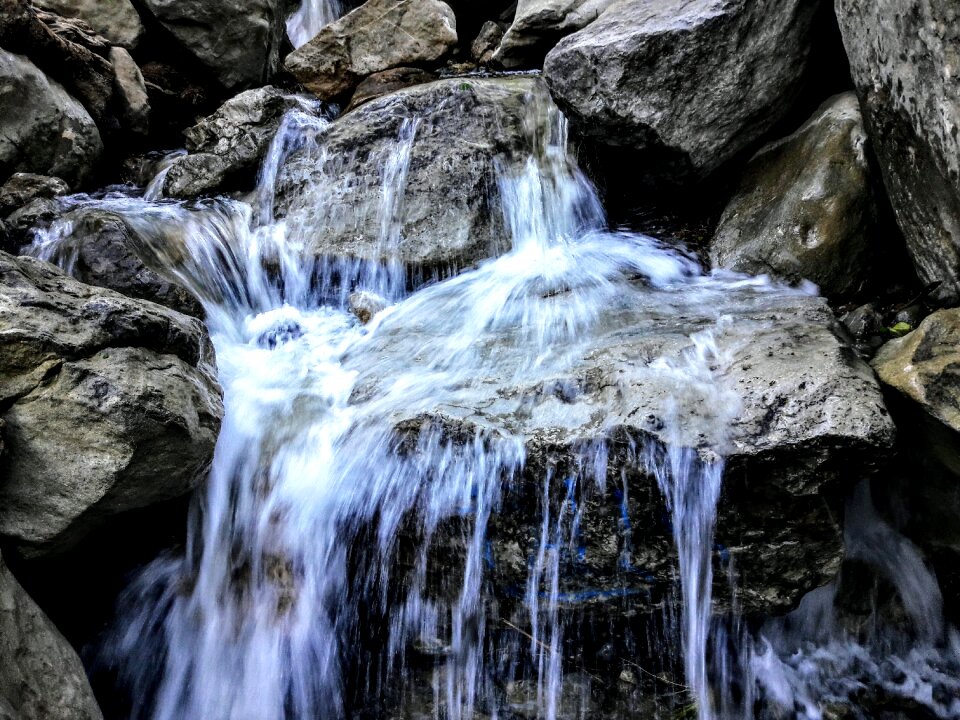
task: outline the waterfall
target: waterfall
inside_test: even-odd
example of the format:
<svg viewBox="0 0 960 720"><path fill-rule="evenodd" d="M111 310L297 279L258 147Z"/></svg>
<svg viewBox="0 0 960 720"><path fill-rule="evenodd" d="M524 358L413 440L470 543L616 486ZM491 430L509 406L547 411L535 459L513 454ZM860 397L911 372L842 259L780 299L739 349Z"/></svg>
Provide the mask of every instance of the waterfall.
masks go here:
<svg viewBox="0 0 960 720"><path fill-rule="evenodd" d="M301 4L297 11L289 17L286 24L288 36L294 48L298 48L310 41L319 31L324 26L338 19L343 14L343 6L341 0L302 0Z"/></svg>
<svg viewBox="0 0 960 720"><path fill-rule="evenodd" d="M492 166L510 250L454 277L414 289L397 257L410 157L424 118L407 118L388 156L380 159L380 261L312 256L307 241L331 219L322 186L311 188L312 212L274 221L274 189L279 170L294 151L319 159L328 121L306 108L288 112L264 161L257 189L247 201L222 198L189 202L161 200L153 183L142 198L120 193L70 198L69 207L113 212L133 231L139 254L190 290L202 302L216 350L226 412L210 476L191 511L188 545L182 553L164 555L143 571L122 597L120 620L105 641L101 662L113 670L129 695L133 720L297 720L386 715L406 703L435 718L514 717L590 717L590 678L571 675L570 642L579 640L565 605L575 594L567 575L582 562L584 506L603 493L620 494L621 526L629 529L627 470L656 478L678 555L681 617L664 619L682 643L682 678L665 681L705 719L753 716L754 687L817 718L809 674L784 657L794 651L769 628L756 640L739 628L718 629L712 611L714 532L731 425L738 414L737 394L721 378L731 355L723 341L732 321L717 311L704 328L682 339L681 354L643 359L641 377L669 390L650 435L624 439L603 419L566 462L532 466L523 397L487 397L486 386L541 387L561 398L578 391L557 379L589 353L595 336L625 307L642 307L652 322L676 322L692 309L722 308L722 297L797 293L763 278L702 273L693 257L644 235L610 230L599 197L569 152L565 120L554 110L525 163ZM525 579L502 598L490 592L491 532L520 487L534 495L529 552L517 542ZM70 222L38 235L32 252L69 267ZM349 310L356 293L376 295L386 306L363 325ZM744 697L728 702L714 690L735 674L745 679ZM912 606L923 616L928 577L913 574ZM682 407L698 407L699 435L682 426ZM618 550L623 568L630 568L633 549L626 540ZM891 563L916 560L903 544ZM306 1L298 15L331 7ZM738 643L740 654L724 654L723 645ZM476 414L479 397L491 411Z"/></svg>

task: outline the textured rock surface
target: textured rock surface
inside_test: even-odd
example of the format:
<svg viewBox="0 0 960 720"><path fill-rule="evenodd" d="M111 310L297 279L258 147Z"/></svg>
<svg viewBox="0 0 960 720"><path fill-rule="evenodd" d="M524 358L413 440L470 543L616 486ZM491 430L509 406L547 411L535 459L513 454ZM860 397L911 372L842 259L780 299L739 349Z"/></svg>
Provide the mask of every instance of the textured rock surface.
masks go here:
<svg viewBox="0 0 960 720"><path fill-rule="evenodd" d="M213 192L238 175L254 171L271 143L284 113L289 109L301 106L303 101L292 95L284 94L272 86L242 92L228 101L213 114L184 131L189 154L174 161L164 181L164 194L173 197L192 197Z"/></svg>
<svg viewBox="0 0 960 720"><path fill-rule="evenodd" d="M754 274L769 273L794 281L807 278L817 284L828 296L847 296L855 293L870 280L870 266L877 252L874 234L877 217L870 167L866 154L866 137L856 95L850 92L827 100L801 129L792 135L762 148L748 165L736 193L723 213L710 250L713 265Z"/></svg>
<svg viewBox="0 0 960 720"><path fill-rule="evenodd" d="M544 86L538 79L517 77L496 79L443 80L400 91L365 104L331 124L319 140L319 148L293 155L281 170L278 180L278 213L322 255L345 255L361 259L394 257L407 265L445 273L497 254L505 237L498 205L491 195L496 188L495 159L500 159L508 169L524 162L536 150L532 130L540 126L552 104ZM405 185L398 209L385 210L382 189L389 158L408 118L418 118ZM385 213L389 214L386 232L397 237L383 237ZM313 227L324 227L324 233L311 232Z"/></svg>
<svg viewBox="0 0 960 720"><path fill-rule="evenodd" d="M110 289L135 299L149 300L186 314L198 317L202 315L202 309L198 301L183 287L166 279L145 265L138 253L135 237L121 219L111 213L90 209L79 209L68 212L58 219L71 230L59 241L50 257L42 256L68 271L70 275L84 283Z"/></svg>
<svg viewBox="0 0 960 720"><path fill-rule="evenodd" d="M67 17L84 20L99 34L115 45L130 49L136 47L144 32L140 17L130 0L35 0L35 5L51 12Z"/></svg>
<svg viewBox="0 0 960 720"><path fill-rule="evenodd" d="M916 330L901 338L890 341L879 352L872 363L881 381L923 408L925 412L951 429L960 432L960 309L940 310L927 317Z"/></svg>
<svg viewBox="0 0 960 720"><path fill-rule="evenodd" d="M98 720L102 718L80 660L67 641L20 586L0 556L0 718L12 720Z"/></svg>
<svg viewBox="0 0 960 720"><path fill-rule="evenodd" d="M398 417L397 427L415 434L438 424L452 438L473 438L473 430L526 437L527 466L522 479L508 490L491 530L493 578L504 599L512 586L522 588L540 537L538 494L549 467L557 478L575 477L583 491L582 540L587 555L565 566L562 590L567 608L606 604L628 614L652 609L671 585L675 567L674 548L660 490L637 458L644 443L662 441L693 448L716 447L728 461L715 538L718 545L715 594L722 606L730 598L724 556L732 556L740 576L738 595L745 612L773 613L793 606L805 592L830 580L839 567L843 552L841 534L829 500L850 485L849 467L858 467L868 477L884 459L893 441L894 429L872 371L834 334L835 320L824 300L808 296L724 292L712 298L653 293L622 297L598 319L599 333L567 371L536 385L517 384L502 377L491 377L440 405L408 410L413 417ZM389 331L389 318L374 337L382 360L373 367L359 367L357 399L377 396L392 361L429 363L430 329ZM659 369L658 359L682 365L693 344L690 334L714 327L717 314L731 317L714 331L720 355L713 370L728 399L719 404L693 385ZM595 442L607 440L606 489L598 490L592 474ZM716 437L715 414L733 416L729 437ZM563 503L566 486L558 480L556 502ZM677 398L676 414L666 412L670 398Z"/></svg>
<svg viewBox="0 0 960 720"><path fill-rule="evenodd" d="M752 144L789 112L801 86L810 55L810 31L819 3L805 0L776 0L762 4L741 0L660 0L652 3L618 2L585 28L561 40L545 59L544 74L557 102L583 133L609 145L632 147L649 152L659 164L659 174L678 179L703 177Z"/></svg>
<svg viewBox="0 0 960 720"><path fill-rule="evenodd" d="M221 393L214 376L212 348L200 322L157 305L79 283L46 263L0 254L0 405L3 409L6 472L0 486L0 532L26 556L62 550L115 514L186 494L197 484L210 462L222 412Z"/></svg>
<svg viewBox="0 0 960 720"><path fill-rule="evenodd" d="M957 76L960 59L960 11L952 0L836 0L837 14L871 140L876 150L890 200L922 282L944 281L939 294L953 300L960 298L960 94Z"/></svg>
<svg viewBox="0 0 960 720"><path fill-rule="evenodd" d="M310 42L290 54L285 61L286 69L308 89L322 99L332 99L352 89L365 77L392 68L436 61L453 49L457 42L456 18L449 6L439 0L368 0L362 6L321 30Z"/></svg>
<svg viewBox="0 0 960 720"><path fill-rule="evenodd" d="M586 26L597 18L617 0L520 0L513 23L506 32L493 57L494 62L508 69L522 67L539 67L547 53L559 39Z"/></svg>
<svg viewBox="0 0 960 720"><path fill-rule="evenodd" d="M278 67L280 48L285 31L284 1L280 0L144 0L144 6L172 35L184 50L228 90L239 90L265 83Z"/></svg>
<svg viewBox="0 0 960 720"><path fill-rule="evenodd" d="M0 217L5 217L36 198L45 198L50 199L67 194L70 187L60 178L28 173L14 173L0 188Z"/></svg>
<svg viewBox="0 0 960 720"><path fill-rule="evenodd" d="M418 68L401 68L387 70L370 76L359 83L346 110L348 112L363 104L379 97L393 93L406 88L436 80L436 75Z"/></svg>
<svg viewBox="0 0 960 720"><path fill-rule="evenodd" d="M58 84L50 80L27 58L0 50L0 180L15 172L28 172L59 176L72 185L80 184L89 177L98 161L103 148L97 127L85 109Z"/></svg>

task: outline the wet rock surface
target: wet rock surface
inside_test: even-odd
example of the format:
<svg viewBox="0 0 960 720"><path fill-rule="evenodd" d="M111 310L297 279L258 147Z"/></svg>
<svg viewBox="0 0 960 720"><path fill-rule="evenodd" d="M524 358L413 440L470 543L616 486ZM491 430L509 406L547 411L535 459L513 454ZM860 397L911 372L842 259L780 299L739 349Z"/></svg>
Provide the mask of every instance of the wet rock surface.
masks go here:
<svg viewBox="0 0 960 720"><path fill-rule="evenodd" d="M80 659L65 639L18 583L0 556L0 718L12 720L102 720L102 715L95 700Z"/></svg>
<svg viewBox="0 0 960 720"><path fill-rule="evenodd" d="M938 295L954 302L960 297L960 134L960 88L956 80L956 64L960 48L960 25L955 4L949 0L923 0L906 4L893 0L838 0L837 13L854 80L864 109L866 126L876 150L889 198L922 282L944 281Z"/></svg>
<svg viewBox="0 0 960 720"><path fill-rule="evenodd" d="M277 211L291 229L323 225L325 233L307 238L318 255L338 255L364 259L394 258L427 274L446 274L502 252L503 227L501 213L493 198L496 190L495 162L499 160L511 167L521 166L536 148L531 131L552 105L542 83L532 77L491 79L473 78L443 80L396 92L363 105L333 122L320 138L317 149L293 154L279 172ZM385 209L382 198L389 157L404 127L413 134L409 167L397 209Z"/></svg>
<svg viewBox="0 0 960 720"><path fill-rule="evenodd" d="M40 8L65 17L79 19L85 21L99 34L115 45L129 49L135 48L144 34L144 29L139 14L130 0L36 0L35 5Z"/></svg>
<svg viewBox="0 0 960 720"><path fill-rule="evenodd" d="M565 374L530 387L491 377L459 399L396 421L402 433L420 433L439 426L453 438L471 438L473 432L526 437L526 469L519 484L504 491L503 506L491 521L491 573L500 598L520 602L530 559L540 541L540 509L536 499L546 477L569 478L581 508L580 533L564 562L561 589L565 611L584 611L601 618L607 613L648 612L661 605L674 580L675 558L669 521L659 487L644 465L643 450L667 443L688 447L708 459L715 450L726 455L727 471L719 511L714 558L716 608L728 607L730 562L738 577L736 600L745 613L769 614L791 609L808 590L828 582L839 568L843 551L837 504L848 483L845 468L854 464L869 476L892 448L893 425L870 369L835 334L832 314L822 299L805 296L729 296L719 301L717 312L731 317L716 334L721 354L714 371L728 394L728 407L714 407L694 388L681 391L674 376L656 371L660 358L683 365L683 354L692 352L691 333L711 328L716 319L674 297L654 294L638 305L627 299L606 311L598 334ZM378 379L372 378L398 356L424 362L415 349L426 341L413 332L408 335L381 334L383 364L361 369L356 400L377 396ZM732 413L730 437L715 437L715 413ZM596 443L607 443L601 486L593 474ZM675 395L675 415L663 414ZM570 502L561 495L551 502Z"/></svg>
<svg viewBox="0 0 960 720"><path fill-rule="evenodd" d="M209 342L200 322L165 308L79 283L43 262L0 254L0 315L4 329L0 337L0 394L2 398L6 472L0 487L0 533L24 555L42 555L69 547L92 528L104 525L117 513L180 496L190 491L203 476L210 461L223 410Z"/></svg>
<svg viewBox="0 0 960 720"><path fill-rule="evenodd" d="M852 92L829 99L796 133L763 147L748 164L737 191L723 213L711 245L712 265L754 274L768 273L795 282L805 279L816 283L824 294L833 297L854 295L871 279L871 267L878 254L877 212L865 133L856 96Z"/></svg>
<svg viewBox="0 0 960 720"><path fill-rule="evenodd" d="M286 69L309 90L324 100L331 100L354 88L364 77L393 68L437 61L453 49L458 41L456 19L449 5L438 0L369 0L356 10L324 28L309 42L289 55L285 62Z"/></svg>
<svg viewBox="0 0 960 720"><path fill-rule="evenodd" d="M789 112L802 86L804 72L811 55L810 36L819 2L788 0L762 5L741 0L719 4L706 0L687 2L675 0L653 3L618 2L583 29L561 40L546 57L543 73L555 98L582 134L612 146L639 149L649 156L650 169L658 176L673 181L704 178L762 136Z"/></svg>

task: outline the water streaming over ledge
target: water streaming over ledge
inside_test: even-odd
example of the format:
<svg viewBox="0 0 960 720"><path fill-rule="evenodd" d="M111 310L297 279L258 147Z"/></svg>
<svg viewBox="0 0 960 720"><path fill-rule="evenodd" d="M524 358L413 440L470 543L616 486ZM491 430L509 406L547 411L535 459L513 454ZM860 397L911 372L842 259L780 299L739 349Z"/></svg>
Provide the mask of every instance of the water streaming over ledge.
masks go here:
<svg viewBox="0 0 960 720"><path fill-rule="evenodd" d="M217 350L226 414L209 482L193 508L186 551L157 559L130 587L103 656L129 691L135 720L264 720L388 716L400 705L410 717L590 717L590 677L564 682L575 629L566 627L564 571L580 552L584 500L610 482L610 445L603 431L575 451L570 467L538 469L536 552L525 561L526 581L515 593L519 614L502 615L486 586L490 563L487 534L508 493L531 473L523 426L464 423L437 408L469 408L484 383L550 383L590 350L591 338L618 304L634 300L666 308L715 307L726 293L791 294L763 279L702 274L694 260L643 235L609 231L598 195L568 154L565 121L555 110L548 115L524 165L494 169L511 250L463 274L410 291L404 267L388 258L398 241L410 151L423 118L409 118L381 166L380 241L385 263L309 256L316 218L273 222L274 182L289 153L315 145L329 121L299 109L285 117L250 202L220 199L184 203L118 194L70 199L71 205L115 212L134 230L140 251L201 299ZM700 405L709 442L692 449L679 436L655 442L636 439L623 460L655 478L666 502L677 553L681 613L664 612L665 635L680 639L683 671L662 716L671 717L693 701L701 719L753 716L755 693L761 690L787 713L821 718L817 695L841 696L831 671L849 678L864 670L872 650L826 636L799 654L779 626L763 630L770 639L753 640L742 627L717 625L711 614L713 536L729 426L738 412L736 396L718 380L727 358L715 340L732 320L718 315L713 325L692 335L680 358L651 358L646 372L675 389L660 411L669 429L680 400ZM932 641L896 666L913 668L907 695L921 695L945 660ZM921 597L931 578L889 532L873 548L900 547L891 575L913 572L914 597ZM69 267L69 222L38 236L33 253ZM364 326L348 310L357 292L380 298L385 307ZM960 708L940 704L935 711L942 717L960 716ZM918 620L927 622L937 608L918 608ZM735 681L742 688L735 698L726 691Z"/></svg>
<svg viewBox="0 0 960 720"><path fill-rule="evenodd" d="M319 31L324 26L338 19L343 14L343 4L341 0L302 0L300 7L288 19L286 23L288 37L295 48L299 48L311 40Z"/></svg>

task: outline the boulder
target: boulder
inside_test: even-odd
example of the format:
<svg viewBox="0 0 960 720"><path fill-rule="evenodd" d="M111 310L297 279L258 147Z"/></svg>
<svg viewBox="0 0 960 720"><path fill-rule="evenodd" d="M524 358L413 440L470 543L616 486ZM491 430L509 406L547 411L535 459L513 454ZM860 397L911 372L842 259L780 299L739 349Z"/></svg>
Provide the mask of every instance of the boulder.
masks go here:
<svg viewBox="0 0 960 720"><path fill-rule="evenodd" d="M146 265L138 254L135 236L119 217L111 213L94 209L82 208L66 212L59 219L57 238L48 245L36 248L38 257L55 263L80 282L110 289L132 298L151 301L185 314L197 317L202 316L202 309L199 303L186 289L162 276Z"/></svg>
<svg viewBox="0 0 960 720"><path fill-rule="evenodd" d="M0 718L12 720L101 720L102 716L79 658L67 641L17 582L0 556Z"/></svg>
<svg viewBox="0 0 960 720"><path fill-rule="evenodd" d="M45 198L49 199L68 194L69 186L60 178L28 173L14 173L0 188L0 217L7 217L16 210L37 198Z"/></svg>
<svg viewBox="0 0 960 720"><path fill-rule="evenodd" d="M960 85L956 80L957 60L960 55L960 24L956 3L948 0L836 0L837 15L871 141L876 152L889 198L922 282L943 281L938 293L941 298L955 302L960 298L960 112Z"/></svg>
<svg viewBox="0 0 960 720"><path fill-rule="evenodd" d="M278 174L277 213L286 219L289 231L301 233L319 255L381 260L390 257L427 274L449 274L505 250L503 220L496 198L496 161L506 169L521 167L536 150L533 128L542 128L553 106L542 82L532 77L492 78L449 79L416 86L370 101L330 124L317 140L317 145L291 155ZM398 140L404 133L411 144L402 192L396 199L397 207L385 207L383 189L392 160L404 143ZM323 227L323 233L312 232L312 227Z"/></svg>
<svg viewBox="0 0 960 720"><path fill-rule="evenodd" d="M576 502L578 531L573 544L584 549L561 560L561 611L606 614L593 628L627 626L609 618L612 611L621 619L652 611L663 602L675 579L675 550L663 497L646 457L665 462L664 447L687 448L688 467L695 474L721 452L727 461L716 531L714 590L718 611L730 606L729 561L738 573L737 600L744 613L774 614L793 607L806 592L831 580L844 557L837 512L852 481L874 474L890 455L895 431L871 369L837 336L833 314L824 299L798 294L726 290L708 298L689 288L678 291L623 291L600 313L590 334L579 337L568 364L530 376L520 369L480 374L446 387L442 382L423 404L397 409L393 419L405 447L416 448L419 438L469 447L479 434L490 444L502 438L524 438L525 468L504 485L501 504L491 519L487 573L500 600L499 617L508 618L513 607L523 618L522 591L540 542L545 478L555 478L548 492L554 518L566 502ZM389 388L397 362L414 375L421 363L425 374L446 340L437 331L458 311L438 298L436 322L404 323L402 305L382 321L363 351L347 358L346 368L358 372L352 403L377 402ZM696 349L691 335L711 330L717 349L709 368L720 394L683 371ZM513 357L512 337L483 332L470 347ZM440 568L450 567L451 541L463 533L440 534L433 552Z"/></svg>
<svg viewBox="0 0 960 720"><path fill-rule="evenodd" d="M585 28L561 40L545 58L544 75L556 100L582 133L606 145L642 150L655 167L647 173L675 181L703 179L764 135L791 111L803 85L811 50L811 32L820 2L804 0L774 0L764 3L736 0L720 3L710 0L666 0L654 3L618 2Z"/></svg>
<svg viewBox="0 0 960 720"><path fill-rule="evenodd" d="M524 67L531 68L540 67L547 53L561 38L585 27L598 17L617 0L520 0L513 23L508 29L492 58L493 62L509 69Z"/></svg>
<svg viewBox="0 0 960 720"><path fill-rule="evenodd" d="M94 121L79 102L69 95L63 87L48 78L26 58L0 49L0 178L5 179L14 172L26 172L57 176L74 186L84 183L93 172L103 150L101 138Z"/></svg>
<svg viewBox="0 0 960 720"><path fill-rule="evenodd" d="M34 4L43 9L65 17L79 19L85 21L100 35L115 45L131 50L136 47L145 31L139 15L130 0L35 0Z"/></svg>
<svg viewBox="0 0 960 720"><path fill-rule="evenodd" d="M479 33L471 44L471 58L477 63L481 65L487 65L491 63L494 54L501 42L504 36L504 29L497 23L488 20L481 28Z"/></svg>
<svg viewBox="0 0 960 720"><path fill-rule="evenodd" d="M52 79L62 84L72 96L80 102L98 125L102 134L120 130L120 122L114 113L113 103L115 75L108 57L110 44L99 36L84 22L37 10L25 0L0 0L0 45L7 50L25 55Z"/></svg>
<svg viewBox="0 0 960 720"><path fill-rule="evenodd" d="M278 68L280 48L285 34L284 2L280 0L143 0L143 7L170 33L182 50L229 92L265 84Z"/></svg>
<svg viewBox="0 0 960 720"><path fill-rule="evenodd" d="M223 104L216 112L184 131L188 154L173 161L164 181L163 191L166 196L184 198L213 193L238 176L253 175L274 137L284 114L289 109L303 106L303 100L293 95L285 94L273 87L268 86L241 93Z"/></svg>
<svg viewBox="0 0 960 720"><path fill-rule="evenodd" d="M794 282L804 279L812 280L829 297L853 296L871 280L871 265L878 254L876 246L877 209L873 194L873 180L866 150L867 140L856 96L851 92L828 99L796 133L763 147L749 162L734 196L726 208L715 233L710 254L713 265L753 274L770 273Z"/></svg>
<svg viewBox="0 0 960 720"><path fill-rule="evenodd" d="M323 100L330 100L348 92L367 76L393 68L437 61L452 50L457 44L456 20L453 12L447 4L438 0L369 0L360 7L322 29L312 40L289 55L285 62L286 69L309 90Z"/></svg>
<svg viewBox="0 0 960 720"><path fill-rule="evenodd" d="M200 321L157 305L80 283L46 263L30 258L15 258L5 254L0 259L0 406L3 410L6 471L0 485L0 534L24 556L36 556L64 550L119 513L185 495L202 479L211 460L223 410L220 389L215 379L213 349Z"/></svg>
<svg viewBox="0 0 960 720"><path fill-rule="evenodd" d="M114 72L114 91L118 107L118 113L126 130L138 136L146 136L149 132L150 105L144 78L139 68L127 50L121 47L112 47L108 55Z"/></svg>
<svg viewBox="0 0 960 720"><path fill-rule="evenodd" d="M437 79L436 74L417 68L394 68L370 76L361 81L354 92L346 111L346 113L369 101L398 91L408 87L433 81Z"/></svg>

